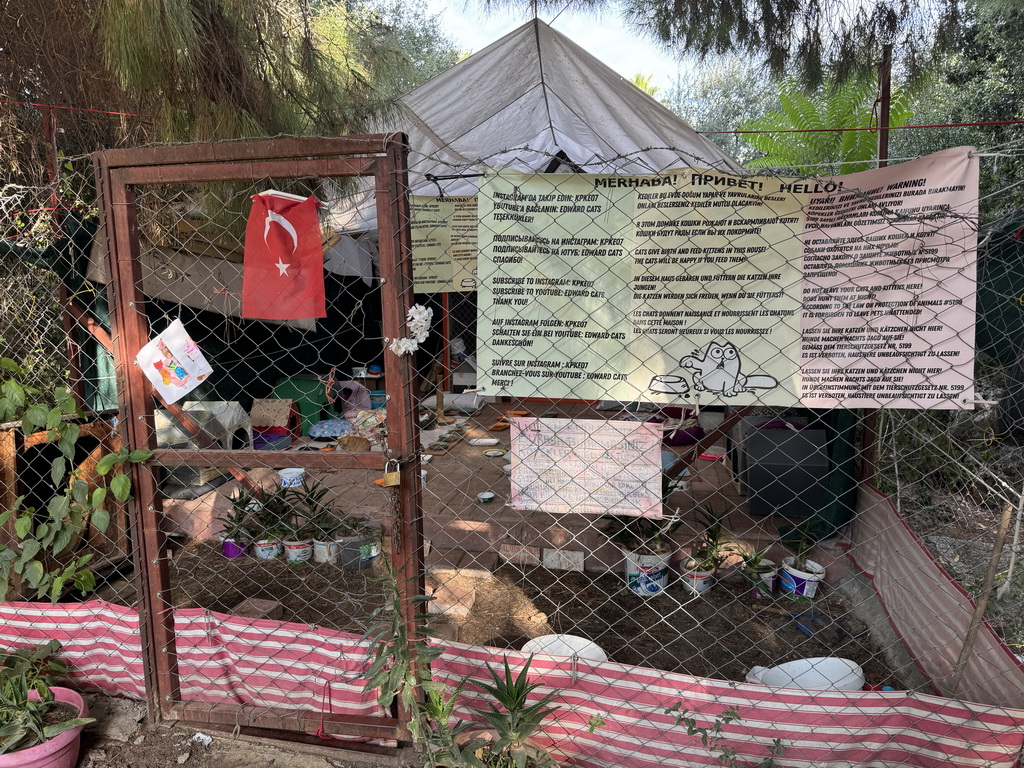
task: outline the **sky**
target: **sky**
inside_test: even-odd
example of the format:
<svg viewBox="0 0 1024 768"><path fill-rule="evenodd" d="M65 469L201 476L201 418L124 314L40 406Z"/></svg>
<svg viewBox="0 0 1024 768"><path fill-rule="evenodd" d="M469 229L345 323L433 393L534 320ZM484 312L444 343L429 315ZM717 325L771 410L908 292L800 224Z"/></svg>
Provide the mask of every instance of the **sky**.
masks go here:
<svg viewBox="0 0 1024 768"><path fill-rule="evenodd" d="M540 18L565 35L630 81L637 73L652 76L652 84L665 91L673 82L678 68L673 58L660 52L656 44L626 30L615 11L607 12L600 15L585 15L567 12L557 15L553 12L547 11L540 14ZM513 13L507 10L484 12L480 10L481 4L476 0L467 3L463 0L426 0L429 12L440 16L442 29L452 38L460 49L475 53L526 22L530 17L527 11L520 10Z"/></svg>

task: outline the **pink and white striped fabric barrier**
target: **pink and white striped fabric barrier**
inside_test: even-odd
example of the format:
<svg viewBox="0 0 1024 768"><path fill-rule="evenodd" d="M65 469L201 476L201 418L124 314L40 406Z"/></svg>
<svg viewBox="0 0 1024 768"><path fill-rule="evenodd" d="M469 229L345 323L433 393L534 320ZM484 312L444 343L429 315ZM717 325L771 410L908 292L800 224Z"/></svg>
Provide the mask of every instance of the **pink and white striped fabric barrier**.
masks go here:
<svg viewBox="0 0 1024 768"><path fill-rule="evenodd" d="M1024 667L986 622L981 627L958 690L952 691L952 671L963 645L975 605L969 596L939 565L884 495L873 489L862 487L859 497L857 514L852 530L850 555L861 570L869 575L895 629L919 666L939 692L950 697L997 705L1024 708Z"/></svg>
<svg viewBox="0 0 1024 768"><path fill-rule="evenodd" d="M195 609L175 611L175 620L181 693L183 701L222 702L378 717L382 712L373 694L363 693L362 673L367 664L366 646L356 635L283 622L243 618ZM133 609L98 600L79 604L0 603L0 647L9 648L34 645L54 638L62 643L62 656L70 665L69 678L78 688L141 700L145 697L138 615Z"/></svg>
<svg viewBox="0 0 1024 768"><path fill-rule="evenodd" d="M702 746L699 736L688 736L685 725L676 725L666 710L678 702L696 717L700 726L707 727L728 707L738 708L740 719L723 727L726 745L753 766L769 756L768 747L778 737L786 751L777 763L788 768L863 766L941 768L968 766L1013 768L1024 743L1024 712L948 700L941 697L900 692L810 692L794 689L778 689L661 672L652 669L609 663L572 662L562 657L535 655L531 667L532 681L541 683L537 696L554 691L559 710L544 723L545 742L565 764L590 768L687 768L698 765L721 765L717 757ZM491 682L486 665L500 671L505 656L516 670L526 661L521 653L454 644L435 662L435 677L454 688L463 680ZM486 710L488 697L467 684L456 715L473 720L471 708ZM588 733L589 718L600 718L605 722Z"/></svg>
<svg viewBox="0 0 1024 768"><path fill-rule="evenodd" d="M175 622L182 699L186 701L223 702L364 716L383 716L374 693L363 693L363 672L368 665L367 646L357 635L277 621L243 618L196 609L175 611Z"/></svg>
<svg viewBox="0 0 1024 768"><path fill-rule="evenodd" d="M62 645L61 657L69 663L69 678L77 688L140 700L145 699L145 689L138 613L134 610L103 601L91 601L84 603L51 605L47 603L0 603L0 649L33 646L56 638Z"/></svg>

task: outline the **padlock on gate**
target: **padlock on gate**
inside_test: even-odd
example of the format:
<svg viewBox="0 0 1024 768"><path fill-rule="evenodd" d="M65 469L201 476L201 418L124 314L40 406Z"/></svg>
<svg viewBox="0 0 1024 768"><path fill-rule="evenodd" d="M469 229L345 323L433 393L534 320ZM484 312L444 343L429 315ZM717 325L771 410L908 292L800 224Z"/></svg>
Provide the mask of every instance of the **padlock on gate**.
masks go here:
<svg viewBox="0 0 1024 768"><path fill-rule="evenodd" d="M386 462L384 474L382 478L376 480L374 483L381 487L394 487L400 485L400 470L398 462L394 460L390 460Z"/></svg>

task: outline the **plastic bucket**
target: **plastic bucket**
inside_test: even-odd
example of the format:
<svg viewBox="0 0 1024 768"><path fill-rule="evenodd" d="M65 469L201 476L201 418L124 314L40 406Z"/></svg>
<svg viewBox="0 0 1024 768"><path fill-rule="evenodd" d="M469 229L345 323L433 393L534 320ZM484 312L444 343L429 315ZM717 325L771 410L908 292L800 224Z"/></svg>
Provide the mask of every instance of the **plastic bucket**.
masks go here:
<svg viewBox="0 0 1024 768"><path fill-rule="evenodd" d="M340 550L338 543L335 541L322 541L314 540L313 545L313 561L319 563L332 563L337 562Z"/></svg>
<svg viewBox="0 0 1024 768"><path fill-rule="evenodd" d="M521 649L524 654L532 654L537 653L558 656L578 657L599 662L607 661L607 654L597 644L583 637L563 634L551 634L537 637L526 642Z"/></svg>
<svg viewBox="0 0 1024 768"><path fill-rule="evenodd" d="M858 691L863 688L865 679L863 669L853 660L834 657L815 657L804 659L800 659L769 668L755 666L746 675L747 682L773 687L798 688L810 690L827 690Z"/></svg>
<svg viewBox="0 0 1024 768"><path fill-rule="evenodd" d="M245 542L239 542L232 539L224 539L221 544L222 552L225 558L234 559L244 557L246 553L247 546Z"/></svg>
<svg viewBox="0 0 1024 768"><path fill-rule="evenodd" d="M77 726L61 733L33 747L0 755L0 768L72 768L76 765L80 749L82 726ZM76 717L88 718L89 712L88 707L83 697L73 690L57 686L50 686L55 701L69 704L77 709ZM33 689L29 693L30 700L38 699L39 693Z"/></svg>
<svg viewBox="0 0 1024 768"><path fill-rule="evenodd" d="M703 594L711 589L714 583L714 571L682 570L682 577L686 592L691 595L699 595Z"/></svg>
<svg viewBox="0 0 1024 768"><path fill-rule="evenodd" d="M370 400L372 408L375 409L380 408L385 406L387 401L387 395L386 391L381 390L369 391Z"/></svg>
<svg viewBox="0 0 1024 768"><path fill-rule="evenodd" d="M783 564L779 578L780 591L797 597L812 598L816 596L819 583L823 581L826 573L825 568L816 562L809 560L805 561L807 570L805 571L793 567L794 557L788 557L783 560Z"/></svg>
<svg viewBox="0 0 1024 768"><path fill-rule="evenodd" d="M381 554L381 535L379 525L375 525L376 529L374 532L356 536L340 537L336 540L339 550L339 558L344 569L357 571L371 567Z"/></svg>
<svg viewBox="0 0 1024 768"><path fill-rule="evenodd" d="M286 561L290 563L297 562L304 562L311 559L313 552L313 543L309 540L303 540L299 541L284 541L284 552Z"/></svg>
<svg viewBox="0 0 1024 768"><path fill-rule="evenodd" d="M749 594L753 597L766 594L773 594L776 590L778 583L778 568L773 561L765 559L761 563L767 566L771 566L772 570L768 572L757 574L756 579L752 585Z"/></svg>
<svg viewBox="0 0 1024 768"><path fill-rule="evenodd" d="M658 594L666 589L668 582L669 564L672 553L654 554L642 554L631 552L624 552L625 560L625 576L628 588L635 594L646 597Z"/></svg>
<svg viewBox="0 0 1024 768"><path fill-rule="evenodd" d="M253 552L256 558L261 559L274 559L280 556L283 548L279 540L260 540L253 543Z"/></svg>
<svg viewBox="0 0 1024 768"><path fill-rule="evenodd" d="M278 471L281 487L297 487L302 485L305 469L301 468L285 468Z"/></svg>

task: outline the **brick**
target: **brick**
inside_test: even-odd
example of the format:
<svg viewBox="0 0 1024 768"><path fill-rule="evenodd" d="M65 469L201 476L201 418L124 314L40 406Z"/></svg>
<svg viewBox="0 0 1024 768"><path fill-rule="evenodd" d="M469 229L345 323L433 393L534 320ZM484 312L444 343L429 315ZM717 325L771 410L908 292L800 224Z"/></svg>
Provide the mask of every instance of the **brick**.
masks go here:
<svg viewBox="0 0 1024 768"><path fill-rule="evenodd" d="M499 552L500 556L510 563L531 566L537 566L541 565L541 547L530 547L512 543L504 543L500 545Z"/></svg>
<svg viewBox="0 0 1024 768"><path fill-rule="evenodd" d="M550 549L546 548L542 550L542 563L544 567L555 570L577 571L582 572L584 568L585 553L580 550Z"/></svg>

